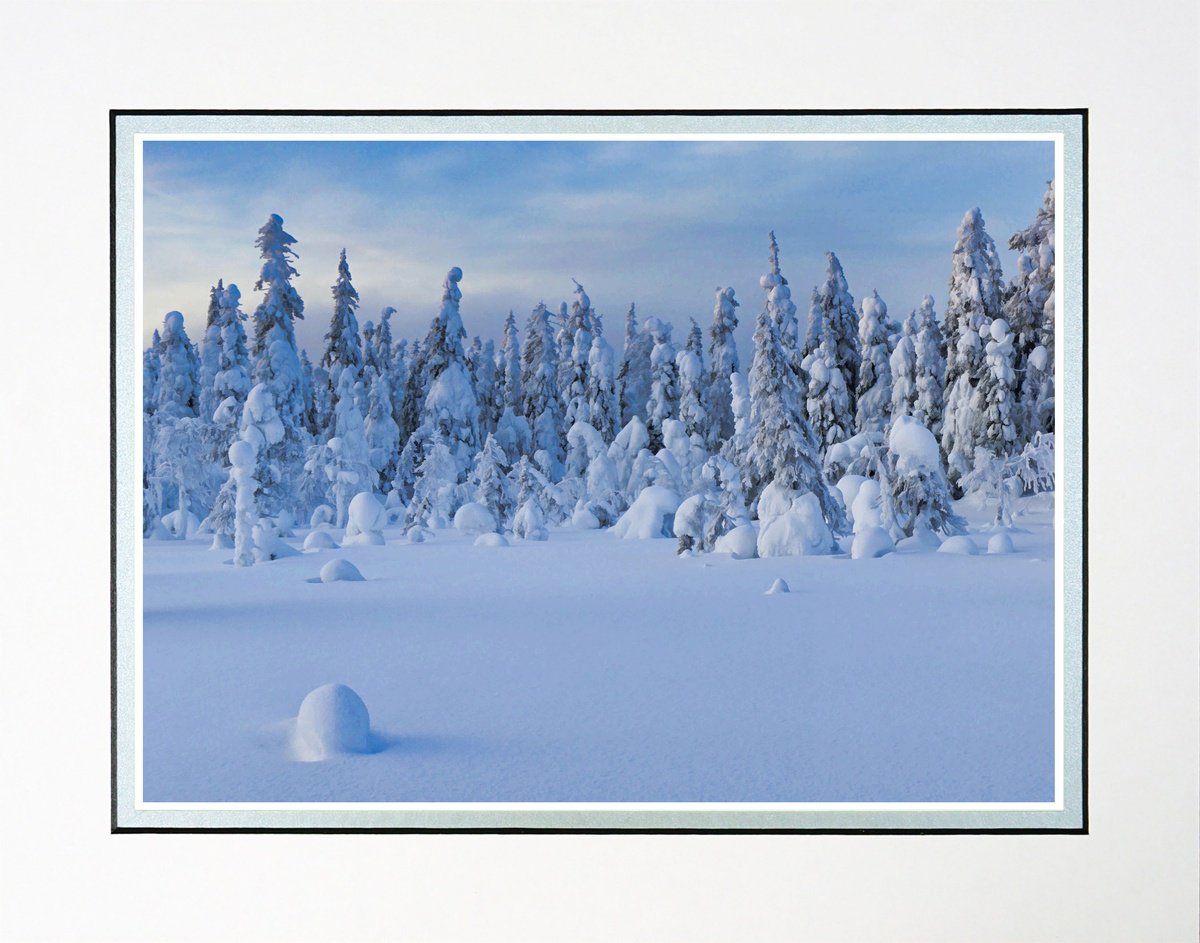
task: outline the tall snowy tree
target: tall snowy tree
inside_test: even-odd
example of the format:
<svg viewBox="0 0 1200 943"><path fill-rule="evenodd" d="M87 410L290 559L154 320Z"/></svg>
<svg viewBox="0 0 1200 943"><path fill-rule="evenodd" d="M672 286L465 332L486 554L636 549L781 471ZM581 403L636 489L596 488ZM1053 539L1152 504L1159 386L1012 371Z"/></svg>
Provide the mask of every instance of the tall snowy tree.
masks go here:
<svg viewBox="0 0 1200 943"><path fill-rule="evenodd" d="M393 362L393 338L390 321L396 311L393 307L387 306L382 309L376 335L376 352L378 368L385 375L390 372Z"/></svg>
<svg viewBox="0 0 1200 943"><path fill-rule="evenodd" d="M527 322L525 341L521 363L521 387L523 398L522 412L528 421L532 432L532 450L545 450L555 462L560 462L563 456L561 440L562 416L557 384L557 354L549 313L545 305L540 302L533 310Z"/></svg>
<svg viewBox="0 0 1200 943"><path fill-rule="evenodd" d="M708 439L709 448L715 450L720 443L731 438L734 432L734 420L731 402L730 375L740 370L734 332L738 325L736 309L739 305L734 296L734 288L717 288L712 324L709 329L709 368L708 384L710 425Z"/></svg>
<svg viewBox="0 0 1200 943"><path fill-rule="evenodd" d="M1055 210L1053 181L1049 181L1036 221L1010 238L1009 248L1018 252L1017 275L1013 289L1004 305L1004 313L1014 337L1014 368L1020 378L1020 439L1025 442L1038 432L1054 432L1054 303L1055 249L1054 238Z"/></svg>
<svg viewBox="0 0 1200 943"><path fill-rule="evenodd" d="M849 396L850 416L854 415L854 392L857 388L861 357L858 339L858 315L840 262L834 253L826 252L827 267L826 276L819 292L819 304L821 312L820 343L824 343L828 352L834 357L835 363L842 375L843 385Z"/></svg>
<svg viewBox="0 0 1200 943"><path fill-rule="evenodd" d="M566 384L561 390L563 409L563 425L568 430L576 421L589 422L587 393L588 377L588 359L590 355L590 333L580 328L575 331L569 366L566 372L559 371L560 378L565 376Z"/></svg>
<svg viewBox="0 0 1200 943"><path fill-rule="evenodd" d="M785 490L813 494L820 505L823 518L835 534L846 530L844 512L828 490L824 482L818 441L805 416L802 390L779 338L777 326L769 308L765 307L759 317L753 337L753 359L750 371L751 425L753 432L746 452L744 477L750 497L755 497L772 481Z"/></svg>
<svg viewBox="0 0 1200 943"><path fill-rule="evenodd" d="M497 373L497 400L501 415L505 407L511 408L516 415L522 414L523 402L521 383L521 348L515 314L510 310L504 325L499 369Z"/></svg>
<svg viewBox="0 0 1200 943"><path fill-rule="evenodd" d="M846 387L842 372L837 368L837 360L832 339L826 335L813 353L804 362L808 377L806 400L806 413L822 453L827 452L831 446L849 439L853 432L853 414L851 409L849 392Z"/></svg>
<svg viewBox="0 0 1200 943"><path fill-rule="evenodd" d="M362 327L362 337L363 367L379 370L379 359L376 344L376 329L373 321L367 320Z"/></svg>
<svg viewBox="0 0 1200 943"><path fill-rule="evenodd" d="M210 419L220 400L216 398L213 387L215 377L220 368L220 314L222 299L225 293L223 280L219 279L217 284L211 287L205 331L199 346L199 393L198 414L206 420Z"/></svg>
<svg viewBox="0 0 1200 943"><path fill-rule="evenodd" d="M802 360L808 358L821 344L823 316L821 294L815 285L810 294L810 304L806 326L805 339L801 349Z"/></svg>
<svg viewBox="0 0 1200 943"><path fill-rule="evenodd" d="M496 368L494 342L490 339L484 342L476 335L467 353L469 372L475 388L480 411L480 434L485 436L494 430L500 414L497 410L496 391Z"/></svg>
<svg viewBox="0 0 1200 943"><path fill-rule="evenodd" d="M874 290L871 296L862 300L859 330L859 347L862 357L860 364L855 398L856 406L856 431L861 432L882 432L888 427L892 402L892 380L890 362L889 323L886 304Z"/></svg>
<svg viewBox="0 0 1200 943"><path fill-rule="evenodd" d="M970 470L975 446L973 436L979 425L977 387L984 368L984 343L982 338L992 320L1001 316L1004 290L1000 263L993 240L986 231L983 216L977 207L966 212L958 229L952 260L948 305L944 316L947 363L945 379L945 412L941 438L942 449L947 457L949 481L956 487L960 477Z"/></svg>
<svg viewBox="0 0 1200 943"><path fill-rule="evenodd" d="M677 417L679 398L679 385L678 368L675 361L676 351L671 339L671 325L651 317L643 327L653 336L654 344L650 358L651 378L650 393L646 407L646 425L649 433L651 450L656 452L663 447L663 421Z"/></svg>
<svg viewBox="0 0 1200 943"><path fill-rule="evenodd" d="M160 418L175 418L192 417L197 416L200 398L199 383L199 360L184 327L184 317L179 311L172 311L165 316L161 338L158 348L159 370L157 412Z"/></svg>
<svg viewBox="0 0 1200 943"><path fill-rule="evenodd" d="M984 448L997 457L1005 457L1017 450L1017 384L1014 366L1014 339L1004 318L999 318L990 323L985 352L985 363L977 390L981 406L980 427L973 438L976 448Z"/></svg>
<svg viewBox="0 0 1200 943"><path fill-rule="evenodd" d="M294 320L303 318L303 302L290 281L299 274L292 266L294 237L284 231L282 218L273 213L259 232L255 245L260 249L263 265L255 289L266 293L254 315L255 334L253 350L255 383L264 385L269 390L283 430L281 437L258 451L255 478L259 485L258 506L262 513L272 517L292 503L292 483L297 479L304 460L308 437L304 424L300 366L294 331Z"/></svg>
<svg viewBox="0 0 1200 943"><path fill-rule="evenodd" d="M328 370L334 391L338 388L341 371L347 366L358 372L363 364L363 353L356 314L359 303L359 296L352 283L344 247L339 256L337 279L331 289L334 305L328 331L325 335L325 346L320 365ZM336 403L336 391L333 399Z"/></svg>
<svg viewBox="0 0 1200 943"><path fill-rule="evenodd" d="M650 359L655 341L649 331L638 329L636 305L631 303L626 317L623 355L617 378L620 403L622 426L626 425L634 416L645 417L647 403L650 393Z"/></svg>
<svg viewBox="0 0 1200 943"><path fill-rule="evenodd" d="M620 409L614 373L613 350L604 337L597 334L593 339L589 355L586 392L588 421L596 428L605 442L612 442L618 431Z"/></svg>
<svg viewBox="0 0 1200 943"><path fill-rule="evenodd" d="M489 434L478 454L474 457L472 471L468 481L468 488L472 500L487 507L501 528L505 526L514 512L515 497L508 475L510 469L507 457L493 436Z"/></svg>
<svg viewBox="0 0 1200 943"><path fill-rule="evenodd" d="M387 377L372 369L366 370L368 381L368 412L364 421L364 432L370 465L376 474L372 489L387 493L389 483L395 476L400 447L398 427L394 421Z"/></svg>
<svg viewBox="0 0 1200 943"><path fill-rule="evenodd" d="M676 355L676 365L679 382L679 395L678 418L683 423L688 437L706 444L711 426L709 415L707 379L702 359L702 334L696 322L692 318L687 346Z"/></svg>
<svg viewBox="0 0 1200 943"><path fill-rule="evenodd" d="M795 368L799 363L799 329L796 317L796 308L791 299L791 292L787 280L780 271L779 248L773 230L769 234L769 272L760 279L760 284L768 293L768 308L776 326L776 331L787 360Z"/></svg>
<svg viewBox="0 0 1200 943"><path fill-rule="evenodd" d="M914 381L916 389L916 396L911 414L937 437L941 433L943 415L945 362L941 353L944 341L934 309L934 298L930 295L924 295L920 308L915 312L916 332L914 338Z"/></svg>
<svg viewBox="0 0 1200 943"><path fill-rule="evenodd" d="M915 309L902 323L901 332L889 359L889 363L892 379L891 415L893 423L897 417L913 415L918 394L917 381L917 363L915 341L917 313Z"/></svg>

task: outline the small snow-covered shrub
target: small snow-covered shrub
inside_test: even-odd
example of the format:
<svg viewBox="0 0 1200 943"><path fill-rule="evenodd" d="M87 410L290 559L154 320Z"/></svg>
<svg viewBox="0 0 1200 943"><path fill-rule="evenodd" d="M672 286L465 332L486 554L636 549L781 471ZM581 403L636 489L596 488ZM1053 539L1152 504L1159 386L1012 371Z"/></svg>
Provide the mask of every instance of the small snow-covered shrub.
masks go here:
<svg viewBox="0 0 1200 943"><path fill-rule="evenodd" d="M897 551L914 552L936 551L941 545L941 539L927 527L917 527L911 536L903 538L895 543Z"/></svg>
<svg viewBox="0 0 1200 943"><path fill-rule="evenodd" d="M161 522L166 531L175 539L190 539L198 534L200 527L200 522L195 514L189 511L185 513L179 508L162 517Z"/></svg>
<svg viewBox="0 0 1200 943"><path fill-rule="evenodd" d="M335 512L333 508L326 504L319 504L313 511L310 517L310 527L317 528L326 525L331 525L335 516Z"/></svg>
<svg viewBox="0 0 1200 943"><path fill-rule="evenodd" d="M535 497L531 497L520 506L513 520L512 529L515 536L526 540L543 541L548 537L543 513Z"/></svg>
<svg viewBox="0 0 1200 943"><path fill-rule="evenodd" d="M751 559L757 557L757 531L751 523L737 526L717 539L713 552L731 554L734 559Z"/></svg>
<svg viewBox="0 0 1200 943"><path fill-rule="evenodd" d="M989 538L987 552L990 554L1006 554L1013 553L1015 548L1012 540L1008 533L1003 532L999 532L994 534Z"/></svg>
<svg viewBox="0 0 1200 943"><path fill-rule="evenodd" d="M836 549L836 544L822 514L819 500L810 493L793 496L788 510L771 518L762 528L758 536L757 548L759 557L829 554Z"/></svg>
<svg viewBox="0 0 1200 943"><path fill-rule="evenodd" d="M587 503L582 499L577 502L571 518L571 526L577 529L597 529L601 526L597 515L592 511Z"/></svg>
<svg viewBox="0 0 1200 943"><path fill-rule="evenodd" d="M477 502L468 502L460 507L455 513L453 521L455 529L461 533L470 536L496 532L497 528L496 520L489 508Z"/></svg>
<svg viewBox="0 0 1200 943"><path fill-rule="evenodd" d="M879 526L856 529L851 549L851 559L860 559L877 558L895 551L895 546L888 532Z"/></svg>
<svg viewBox="0 0 1200 943"><path fill-rule="evenodd" d="M260 562L271 561L287 557L300 555L300 551L285 543L278 535L274 522L266 518L261 518L258 523L254 525L252 533L255 561Z"/></svg>
<svg viewBox="0 0 1200 943"><path fill-rule="evenodd" d="M304 551L330 549L335 549L339 546L328 530L315 530L306 536L303 545Z"/></svg>
<svg viewBox="0 0 1200 943"><path fill-rule="evenodd" d="M354 564L343 558L339 558L328 561L320 570L320 582L329 583L341 581L363 581L364 577Z"/></svg>
<svg viewBox="0 0 1200 943"><path fill-rule="evenodd" d="M673 532L674 516L681 502L679 496L671 489L658 485L652 485L642 490L628 510L619 519L612 529L614 535L623 539L649 539L675 536Z"/></svg>
<svg viewBox="0 0 1200 943"><path fill-rule="evenodd" d="M477 547L506 547L510 546L509 542L505 536L500 533L481 533L475 540L473 545Z"/></svg>
<svg viewBox="0 0 1200 943"><path fill-rule="evenodd" d="M870 528L878 528L882 525L883 517L880 483L875 479L864 479L857 490L855 499L851 508L851 513L853 521L853 530L855 534Z"/></svg>
<svg viewBox="0 0 1200 943"><path fill-rule="evenodd" d="M301 759L312 761L321 760L340 753L366 753L371 751L370 719L368 711L360 696L350 688L341 684L327 684L312 691L302 701L296 721L295 736L296 752Z"/></svg>
<svg viewBox="0 0 1200 943"><path fill-rule="evenodd" d="M360 492L353 497L348 507L346 528L343 546L368 545L384 545L382 529L386 521L386 511L375 495L368 492Z"/></svg>
<svg viewBox="0 0 1200 943"><path fill-rule="evenodd" d="M964 535L957 535L950 537L943 541L938 549L938 553L943 553L959 555L976 555L979 551L977 545L968 537Z"/></svg>

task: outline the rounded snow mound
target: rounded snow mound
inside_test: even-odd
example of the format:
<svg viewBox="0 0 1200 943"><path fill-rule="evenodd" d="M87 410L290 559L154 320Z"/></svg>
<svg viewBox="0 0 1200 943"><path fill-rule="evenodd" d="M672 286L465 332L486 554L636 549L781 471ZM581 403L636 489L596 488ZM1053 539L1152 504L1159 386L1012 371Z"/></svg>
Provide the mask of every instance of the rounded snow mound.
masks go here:
<svg viewBox="0 0 1200 943"><path fill-rule="evenodd" d="M406 531L406 539L411 544L423 543L426 539L426 531L419 525L414 525Z"/></svg>
<svg viewBox="0 0 1200 943"><path fill-rule="evenodd" d="M257 451L253 444L241 438L232 444L227 452L231 465L238 469L253 469L256 461Z"/></svg>
<svg viewBox="0 0 1200 943"><path fill-rule="evenodd" d="M790 589L786 581L781 578L777 578L765 593L767 595L790 593Z"/></svg>
<svg viewBox="0 0 1200 943"><path fill-rule="evenodd" d="M167 514L160 519L162 524L172 538L181 539L190 539L196 536L200 528L200 522L196 515L189 511L185 513L178 509Z"/></svg>
<svg viewBox="0 0 1200 943"><path fill-rule="evenodd" d="M367 753L371 751L370 721L368 711L361 697L346 685L334 683L322 686L310 692L303 700L296 721L295 744L299 758L310 761L317 761L339 754Z"/></svg>
<svg viewBox="0 0 1200 943"><path fill-rule="evenodd" d="M820 505L814 494L808 493L793 497L790 509L770 520L758 535L757 549L759 557L829 554L834 548L834 541L821 513Z"/></svg>
<svg viewBox="0 0 1200 943"><path fill-rule="evenodd" d="M903 416L895 419L888 436L888 449L896 457L897 469L902 475L924 469L929 472L942 472L942 462L937 439L920 421L910 416Z"/></svg>
<svg viewBox="0 0 1200 943"><path fill-rule="evenodd" d="M1009 326L1006 320L1002 318L998 318L993 320L990 326L990 333L993 340L997 342L1002 342L1007 336L1009 332Z"/></svg>
<svg viewBox="0 0 1200 943"><path fill-rule="evenodd" d="M338 558L329 561L323 566L320 572L320 580L324 583L329 583L341 581L364 581L364 577L355 565L343 558Z"/></svg>
<svg viewBox="0 0 1200 943"><path fill-rule="evenodd" d="M757 532L752 524L744 524L736 527L718 538L714 546L714 552L731 554L734 559L752 559L757 557Z"/></svg>
<svg viewBox="0 0 1200 943"><path fill-rule="evenodd" d="M877 479L864 479L858 488L851 509L854 533L869 529L881 527L882 522L882 503L880 485Z"/></svg>
<svg viewBox="0 0 1200 943"><path fill-rule="evenodd" d="M851 559L859 559L878 558L895 551L895 544L886 530L876 526L862 529L855 534L851 549Z"/></svg>
<svg viewBox="0 0 1200 943"><path fill-rule="evenodd" d="M649 539L675 536L673 531L674 517L682 500L673 490L659 485L652 485L642 490L628 510L618 520L611 529L614 535L623 539Z"/></svg>
<svg viewBox="0 0 1200 943"><path fill-rule="evenodd" d="M986 551L990 554L1009 554L1015 551L1014 545L1012 540L1008 533L1000 532L992 535L989 539Z"/></svg>
<svg viewBox="0 0 1200 943"><path fill-rule="evenodd" d="M1049 353L1044 346L1038 345L1029 355L1028 362L1035 368L1040 371L1045 371L1049 364Z"/></svg>
<svg viewBox="0 0 1200 943"><path fill-rule="evenodd" d="M902 539L896 543L896 550L903 551L920 552L930 550L937 550L941 544L941 540L933 531L926 527L919 527L914 530L913 535Z"/></svg>
<svg viewBox="0 0 1200 943"><path fill-rule="evenodd" d="M489 508L477 502L468 502L460 507L456 512L453 519L453 524L456 530L463 534L472 536L496 532L496 520Z"/></svg>
<svg viewBox="0 0 1200 943"><path fill-rule="evenodd" d="M337 549L338 545L332 535L326 530L316 530L307 535L303 543L303 550L310 551L329 549Z"/></svg>
<svg viewBox="0 0 1200 943"><path fill-rule="evenodd" d="M480 534L474 542L474 546L479 547L507 547L511 545L505 536L499 533L492 532Z"/></svg>
<svg viewBox="0 0 1200 943"><path fill-rule="evenodd" d="M780 276L773 273L769 273L761 276L759 282L761 288L768 290L780 283Z"/></svg>
<svg viewBox="0 0 1200 943"><path fill-rule="evenodd" d="M941 543L938 549L938 553L943 553L963 555L976 555L979 551L977 546L969 537L962 535L949 537Z"/></svg>

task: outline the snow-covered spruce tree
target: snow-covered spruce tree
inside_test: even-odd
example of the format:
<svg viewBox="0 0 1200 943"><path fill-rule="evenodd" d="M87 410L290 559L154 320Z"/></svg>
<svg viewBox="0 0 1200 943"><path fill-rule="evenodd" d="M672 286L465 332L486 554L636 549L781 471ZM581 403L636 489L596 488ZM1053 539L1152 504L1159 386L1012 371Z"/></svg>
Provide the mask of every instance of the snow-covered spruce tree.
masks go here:
<svg viewBox="0 0 1200 943"><path fill-rule="evenodd" d="M922 530L936 531L949 535L965 533L967 523L954 512L937 440L927 428L912 416L896 416L889 433L886 464L881 474L881 488L886 489L888 514L894 537L911 536Z"/></svg>
<svg viewBox="0 0 1200 943"><path fill-rule="evenodd" d="M452 266L444 280L441 309L432 322L424 344L427 387L421 424L414 436L427 439L435 433L441 437L458 465L460 481L464 477L471 459L479 445L479 405L469 377L463 345L465 334L460 313L462 269Z"/></svg>
<svg viewBox="0 0 1200 943"><path fill-rule="evenodd" d="M160 369L158 381L158 399L156 411L160 419L194 417L198 415L199 398L199 360L185 330L183 314L173 310L165 316L158 351Z"/></svg>
<svg viewBox="0 0 1200 943"><path fill-rule="evenodd" d="M712 552L718 539L735 527L749 523L739 471L734 464L718 454L709 458L702 467L696 492L682 502L676 515L674 530L678 539L677 554Z"/></svg>
<svg viewBox="0 0 1200 943"><path fill-rule="evenodd" d="M800 357L799 352L800 344L798 323L796 317L796 308L791 299L791 292L787 280L781 273L779 259L779 248L773 231L770 232L769 272L760 278L760 284L766 291L768 309L775 323L777 336L788 361L794 369L799 370Z"/></svg>
<svg viewBox="0 0 1200 943"><path fill-rule="evenodd" d="M975 444L972 437L979 426L977 414L978 400L975 390L984 369L984 346L981 338L991 321L1001 316L1004 290L1000 263L993 240L986 231L983 216L977 207L965 213L959 227L952 257L948 304L944 317L947 363L944 387L945 413L941 438L942 451L947 457L949 481L956 487L960 477L970 470Z"/></svg>
<svg viewBox="0 0 1200 943"><path fill-rule="evenodd" d="M679 398L679 386L678 369L675 361L676 351L671 339L672 326L652 317L646 321L644 328L653 336L654 344L650 358L650 391L646 406L646 424L650 439L650 449L656 453L663 446L662 429L663 420L677 417Z"/></svg>
<svg viewBox="0 0 1200 943"><path fill-rule="evenodd" d="M344 247L339 256L337 279L331 289L334 305L329 327L325 337L325 346L320 365L328 370L334 394L332 400L336 405L336 392L342 370L349 366L356 372L360 370L364 363L362 346L356 314L359 303L359 296L352 282Z"/></svg>
<svg viewBox="0 0 1200 943"><path fill-rule="evenodd" d="M1054 433L1036 433L1020 452L1006 457L997 456L982 447L976 451L972 471L962 477L963 490L977 499L994 501L996 508L994 524L1010 527L1017 515L1017 500L1023 493L1031 495L1053 491L1055 482Z"/></svg>
<svg viewBox="0 0 1200 943"><path fill-rule="evenodd" d="M856 405L855 424L857 432L882 432L888 427L892 400L892 379L890 362L889 323L886 304L874 290L871 296L862 300L859 330L859 347L862 357L860 364L855 399Z"/></svg>
<svg viewBox="0 0 1200 943"><path fill-rule="evenodd" d="M317 436L322 430L319 411L319 405L326 401L326 396L319 396L315 385L316 375L312 364L305 349L301 349L299 357L301 380L301 392L304 408L303 412L305 427L310 436ZM321 382L327 382L327 374L322 370Z"/></svg>
<svg viewBox="0 0 1200 943"><path fill-rule="evenodd" d="M566 385L561 388L564 426L568 429L577 421L589 422L587 389L588 379L588 359L590 355L591 335L581 328L575 331L569 366L565 372L559 371L560 378L565 377Z"/></svg>
<svg viewBox="0 0 1200 943"><path fill-rule="evenodd" d="M156 415L158 400L161 366L159 352L162 337L156 328L150 344L143 353L143 533L145 537L153 533L162 514L162 488L154 473L154 443L157 433L158 419Z"/></svg>
<svg viewBox="0 0 1200 943"><path fill-rule="evenodd" d="M940 436L943 420L943 381L946 365L942 353L944 341L934 310L934 298L930 295L925 295L915 315L916 321L914 340L914 379L916 394L911 414L936 436Z"/></svg>
<svg viewBox="0 0 1200 943"><path fill-rule="evenodd" d="M373 490L373 482L379 478L371 464L364 418L358 408L354 387L360 382L351 369L343 369L339 378L338 397L335 408L334 435L327 444L325 453L318 458L319 471L323 471L335 502L336 515L335 526L346 527L350 501L360 492Z"/></svg>
<svg viewBox="0 0 1200 943"><path fill-rule="evenodd" d="M1014 368L1021 379L1019 398L1021 404L1019 438L1023 443L1038 432L1052 432L1054 421L1054 300L1055 257L1054 232L1055 213L1053 181L1050 181L1035 220L1030 226L1010 237L1009 248L1018 252L1017 277L1012 291L1004 305L1004 314L1014 335Z"/></svg>
<svg viewBox="0 0 1200 943"><path fill-rule="evenodd" d="M188 522L192 514L192 504L189 500L189 494L203 486L210 470L203 433L204 423L196 417L165 417L158 425L154 446L155 456L155 474L160 480L175 486L175 525L168 528L180 539L187 537L189 530Z"/></svg>
<svg viewBox="0 0 1200 943"><path fill-rule="evenodd" d="M239 438L229 448L231 490L235 495L235 505L233 535L234 539L234 556L233 561L236 566L252 566L255 562L254 554L253 529L258 517L255 495L258 489L258 483L254 477L257 460L256 449L252 442Z"/></svg>
<svg viewBox="0 0 1200 943"><path fill-rule="evenodd" d="M406 361L405 378L402 395L398 397L400 403L398 424L402 443L407 443L420 424L424 399L426 382L425 369L425 352L420 340L414 340L408 350L408 356Z"/></svg>
<svg viewBox="0 0 1200 943"><path fill-rule="evenodd" d="M468 490L472 499L490 510L500 529L505 529L515 510L515 497L510 479L508 458L493 436L489 434L473 461L473 469L468 480Z"/></svg>
<svg viewBox="0 0 1200 943"><path fill-rule="evenodd" d="M561 463L563 455L561 440L562 416L557 384L557 355L548 309L540 302L533 310L527 323L525 342L521 363L521 387L523 398L522 412L531 427L531 448L533 452L542 450L547 453L552 463Z"/></svg>
<svg viewBox="0 0 1200 943"><path fill-rule="evenodd" d="M721 454L736 465L740 469L746 469L746 454L749 447L752 429L750 425L751 407L750 389L745 374L739 371L731 374L729 380L731 396L731 409L734 419L734 433L723 445Z"/></svg>
<svg viewBox="0 0 1200 943"><path fill-rule="evenodd" d="M264 510L257 497L263 485L257 476L270 467L262 460L263 454L284 440L287 430L268 383L260 382L249 391L242 413L239 440L249 445L249 451L239 448L236 456L232 446L229 457L232 464L231 475L235 479L236 496L235 561L239 565L250 565L242 561L243 554L252 554L254 547L251 532ZM248 457L254 459L251 465L244 464Z"/></svg>
<svg viewBox="0 0 1200 943"><path fill-rule="evenodd" d="M373 320L366 320L361 329L362 340L363 360L363 369L369 368L375 370L379 370L379 361L376 343L376 329Z"/></svg>
<svg viewBox="0 0 1200 943"><path fill-rule="evenodd" d="M259 232L256 243L264 263L254 289L266 292L254 315L255 334L253 348L255 384L264 384L269 391L283 431L279 439L258 450L255 477L259 485L259 511L267 516L273 516L292 505L293 488L303 464L309 438L304 424L300 366L294 331L294 320L303 318L303 302L290 280L298 274L289 261L296 256L291 247L297 240L283 230L283 218L273 213Z"/></svg>
<svg viewBox="0 0 1200 943"><path fill-rule="evenodd" d="M782 490L814 494L819 504L823 519L834 534L844 533L848 527L842 507L829 492L824 482L818 442L805 416L802 391L779 339L775 322L767 307L759 316L753 339L754 354L750 374L751 413L750 424L753 431L746 453L743 474L748 496L756 499L767 484L773 482Z"/></svg>
<svg viewBox="0 0 1200 943"><path fill-rule="evenodd" d="M804 364L809 379L806 395L806 413L823 455L833 446L850 438L853 432L853 415L851 409L849 392L846 388L842 372L838 369L836 355L831 336L825 335L815 352L805 359Z"/></svg>
<svg viewBox="0 0 1200 943"><path fill-rule="evenodd" d="M821 344L823 315L821 295L815 285L810 294L810 304L807 321L804 342L801 349L801 359L806 360Z"/></svg>
<svg viewBox="0 0 1200 943"><path fill-rule="evenodd" d="M161 360L160 356L161 340L161 335L158 329L154 329L150 345L143 351L143 412L147 415L153 415L157 410L161 372Z"/></svg>
<svg viewBox="0 0 1200 943"><path fill-rule="evenodd" d="M621 425L625 425L635 416L645 416L650 392L650 358L654 343L653 335L645 329L639 330L636 312L636 305L631 303L626 319L623 355L617 378L621 413Z"/></svg>
<svg viewBox="0 0 1200 943"><path fill-rule="evenodd" d="M403 338L393 344L389 373L389 383L393 409L393 417L399 431L401 444L407 441L401 424L403 415L403 400L408 377L408 341Z"/></svg>
<svg viewBox="0 0 1200 943"><path fill-rule="evenodd" d="M389 483L394 479L400 450L399 430L394 420L387 376L368 368L368 412L364 422L364 431L370 464L376 475L372 489L385 493L389 490Z"/></svg>
<svg viewBox="0 0 1200 943"><path fill-rule="evenodd" d="M210 419L220 400L214 392L214 383L215 377L220 368L220 315L222 299L225 292L223 280L219 279L217 284L211 287L205 331L199 346L199 400L197 408L198 415L206 419Z"/></svg>
<svg viewBox="0 0 1200 943"><path fill-rule="evenodd" d="M523 415L523 400L521 384L521 348L515 314L510 310L504 324L499 368L497 374L497 391L496 396L499 408L499 414L503 414L505 407L511 408L515 415Z"/></svg>
<svg viewBox="0 0 1200 943"><path fill-rule="evenodd" d="M638 416L634 416L621 430L608 448L608 455L615 467L619 486L626 504L631 503L638 493L630 486L634 476L634 469L640 455L644 452L649 455L648 447L649 437L645 425Z"/></svg>
<svg viewBox="0 0 1200 943"><path fill-rule="evenodd" d="M486 435L494 431L501 411L497 412L496 391L496 370L494 342L490 339L484 342L476 335L467 354L468 370L475 388L480 411L480 435Z"/></svg>
<svg viewBox="0 0 1200 943"><path fill-rule="evenodd" d="M911 416L914 411L918 393L916 371L917 363L915 341L917 314L915 310L902 322L901 333L888 360L892 378L891 417L892 421L901 416Z"/></svg>
<svg viewBox="0 0 1200 943"><path fill-rule="evenodd" d="M734 435L734 420L731 401L730 375L740 370L734 334L739 322L735 311L739 305L734 296L734 288L717 288L712 324L709 329L709 371L708 382L709 404L709 422L708 445L712 451Z"/></svg>
<svg viewBox="0 0 1200 943"><path fill-rule="evenodd" d="M439 433L435 433L429 442L425 455L416 473L412 499L405 514L407 527L420 526L443 528L448 526L459 503L458 464L446 442Z"/></svg>
<svg viewBox="0 0 1200 943"><path fill-rule="evenodd" d="M833 355L836 365L842 375L844 387L850 397L850 416L854 415L854 392L857 388L861 357L858 339L858 315L840 262L834 253L826 252L827 266L826 276L819 293L819 301L821 312L821 343L825 343L827 351Z"/></svg>
<svg viewBox="0 0 1200 943"><path fill-rule="evenodd" d="M708 386L701 355L702 347L702 336L699 327L693 318L687 346L676 355L676 365L679 382L679 394L678 417L684 424L686 435L697 443L706 445L711 425L708 409Z"/></svg>
<svg viewBox="0 0 1200 943"><path fill-rule="evenodd" d="M548 536L545 525L545 491L549 483L528 457L523 455L511 474L511 479L516 498L517 509L512 522L512 530L515 536L529 540L546 540Z"/></svg>
<svg viewBox="0 0 1200 943"><path fill-rule="evenodd" d="M1013 364L1014 356L1013 337L1004 318L999 318L991 322L985 352L985 362L977 390L981 408L980 427L973 438L976 448L983 448L999 457L1006 457L1018 448L1016 415L1017 411L1017 382Z"/></svg>
<svg viewBox="0 0 1200 943"><path fill-rule="evenodd" d="M588 420L600 434L604 442L611 442L618 432L619 416L619 403L614 372L614 355L611 347L604 337L598 334L593 339L589 354L586 395Z"/></svg>
<svg viewBox="0 0 1200 943"><path fill-rule="evenodd" d="M393 337L390 323L391 317L397 312L393 307L387 306L382 309L376 336L376 353L379 372L385 375L389 374L392 368L394 355L393 344Z"/></svg>

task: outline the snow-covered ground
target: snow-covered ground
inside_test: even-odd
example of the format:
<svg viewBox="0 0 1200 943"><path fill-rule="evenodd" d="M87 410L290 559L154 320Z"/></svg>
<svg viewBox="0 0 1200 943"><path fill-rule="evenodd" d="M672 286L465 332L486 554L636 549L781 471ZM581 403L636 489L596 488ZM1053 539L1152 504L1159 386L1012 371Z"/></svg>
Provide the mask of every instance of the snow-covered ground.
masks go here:
<svg viewBox="0 0 1200 943"><path fill-rule="evenodd" d="M149 802L394 801L432 802L693 801L1047 801L1053 799L1053 535L1047 510L1021 517L1013 554L987 554L989 532L972 523L979 556L904 551L875 559L829 556L736 560L724 553L679 559L673 539L621 540L606 531L551 530L550 540L487 548L450 529L421 544L408 544L400 528L386 529L387 545L325 549L245 568L227 565L233 551L209 550L209 538L144 541L144 799ZM357 691L370 713L375 752L305 762L298 758L291 731L306 694L334 681ZM321 583L321 567L338 556L356 564L366 581ZM791 592L765 594L778 577ZM301 548L306 530L286 542Z"/></svg>

